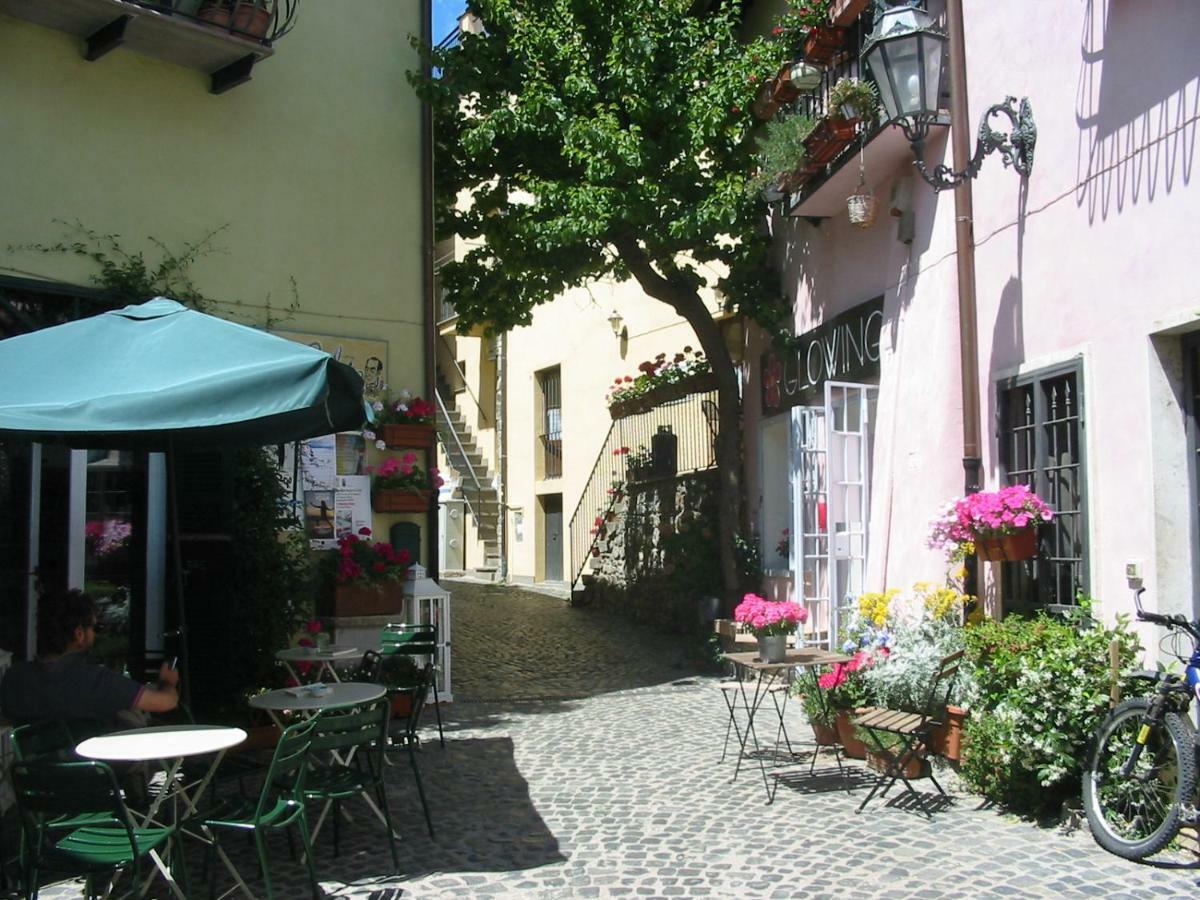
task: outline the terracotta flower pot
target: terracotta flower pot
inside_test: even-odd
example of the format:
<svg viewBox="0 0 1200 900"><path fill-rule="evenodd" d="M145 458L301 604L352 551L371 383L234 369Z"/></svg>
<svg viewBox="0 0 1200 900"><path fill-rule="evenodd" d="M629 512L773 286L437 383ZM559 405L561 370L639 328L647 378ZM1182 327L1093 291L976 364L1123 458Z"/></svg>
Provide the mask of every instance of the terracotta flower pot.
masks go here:
<svg viewBox="0 0 1200 900"><path fill-rule="evenodd" d="M958 762L961 758L961 747L964 724L968 711L960 707L954 706L948 706L942 724L930 734L929 747L931 752L951 762Z"/></svg>
<svg viewBox="0 0 1200 900"><path fill-rule="evenodd" d="M857 119L846 119L839 115L824 117L804 141L809 165L823 166L831 162L847 147L854 141L856 134Z"/></svg>
<svg viewBox="0 0 1200 900"><path fill-rule="evenodd" d="M836 746L839 742L838 731L834 725L817 722L811 722L815 743L819 746Z"/></svg>
<svg viewBox="0 0 1200 900"><path fill-rule="evenodd" d="M1031 527L1015 533L997 538L983 538L976 542L976 554L981 561L1014 561L1030 559L1037 555L1037 528Z"/></svg>
<svg viewBox="0 0 1200 900"><path fill-rule="evenodd" d="M903 777L910 779L920 778L928 774L928 763L915 754L910 752L901 760ZM868 750L866 754L866 760L869 768L880 773L887 773L889 760L880 752L873 750Z"/></svg>
<svg viewBox="0 0 1200 900"><path fill-rule="evenodd" d="M867 750L865 743L856 736L854 727L851 722L851 710L837 710L836 727L839 741L847 758L865 759Z"/></svg>

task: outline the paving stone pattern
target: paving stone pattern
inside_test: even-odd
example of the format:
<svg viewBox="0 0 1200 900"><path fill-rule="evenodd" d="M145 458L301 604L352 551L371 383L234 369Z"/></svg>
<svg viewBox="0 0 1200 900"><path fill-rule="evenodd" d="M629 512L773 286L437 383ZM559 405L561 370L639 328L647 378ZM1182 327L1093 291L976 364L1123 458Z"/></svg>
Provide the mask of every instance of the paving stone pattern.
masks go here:
<svg viewBox="0 0 1200 900"><path fill-rule="evenodd" d="M927 818L896 792L855 815L870 778L857 763L842 776L828 754L821 754L815 776L807 776L808 762L784 771L774 805L766 805L763 782L753 760L733 784L734 759L719 762L726 715L716 679L682 670L689 654L675 642L526 591L449 582L453 597L456 702L446 708L446 748L428 728L418 757L435 820L436 840L426 834L410 771L401 755L389 772L391 807L402 828L401 875L392 877L386 843L377 821L355 808L355 822L343 824L341 856L333 858L328 825L318 840L317 865L324 890L331 896L367 898L574 897L870 898L1197 897L1197 872L1128 863L1102 851L1085 831L1062 834L983 807L978 799L949 784L954 801ZM278 897L309 897L303 866L289 859L283 839L271 840ZM789 708L788 729L794 741L808 735L798 704ZM249 848L234 841L229 850L245 873L254 875ZM78 896L78 890L63 885L43 892L43 898ZM200 871L194 871L195 895L204 896Z"/></svg>

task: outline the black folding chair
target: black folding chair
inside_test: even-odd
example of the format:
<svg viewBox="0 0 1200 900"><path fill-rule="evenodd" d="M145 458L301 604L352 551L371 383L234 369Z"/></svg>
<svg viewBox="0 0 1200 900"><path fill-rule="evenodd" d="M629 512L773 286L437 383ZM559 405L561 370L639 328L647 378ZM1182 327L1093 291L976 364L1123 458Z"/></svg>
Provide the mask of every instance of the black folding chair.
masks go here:
<svg viewBox="0 0 1200 900"><path fill-rule="evenodd" d="M905 767L911 759L919 759L924 761L931 732L941 725L949 695L956 677L964 651L960 650L943 658L935 672L926 697L923 711L915 712L874 707L866 708L852 723L863 729L876 750L886 762L884 771L879 774L871 791L858 807L857 812L861 811L882 786L882 798L898 780L902 780L909 793L920 796L904 773ZM930 771L929 778L943 798L949 797ZM884 740L885 735L892 735L895 740Z"/></svg>
<svg viewBox="0 0 1200 900"><path fill-rule="evenodd" d="M381 652L385 660L390 656L401 655L426 658L433 670L432 689L441 747L445 746L444 734L438 692L437 674L439 665L438 654L437 628L435 624L394 624L388 623L380 634Z"/></svg>
<svg viewBox="0 0 1200 900"><path fill-rule="evenodd" d="M424 791L417 761L416 752L419 742L417 731L421 714L435 676L432 663L426 663L421 672L418 685L400 689L396 693L407 693L411 698L411 708L407 717L393 717L389 726L390 740L388 749L406 749L430 836L434 837L434 832L429 805Z"/></svg>

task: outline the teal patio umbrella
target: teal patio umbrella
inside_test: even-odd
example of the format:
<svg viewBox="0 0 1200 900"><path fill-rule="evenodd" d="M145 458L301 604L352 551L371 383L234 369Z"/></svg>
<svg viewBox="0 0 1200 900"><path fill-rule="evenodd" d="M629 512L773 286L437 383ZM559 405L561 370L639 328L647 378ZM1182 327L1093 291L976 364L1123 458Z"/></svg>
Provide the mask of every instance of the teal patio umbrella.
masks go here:
<svg viewBox="0 0 1200 900"><path fill-rule="evenodd" d="M364 402L362 378L349 366L314 348L184 307L175 300L160 298L0 341L0 436L85 448L154 450L167 452L178 618L184 632L173 453L175 446L268 446L360 427L371 416ZM185 679L187 637L182 640Z"/></svg>
<svg viewBox="0 0 1200 900"><path fill-rule="evenodd" d="M175 442L197 445L269 445L359 428L366 418L362 379L352 368L311 347L184 307L176 301L160 298L0 341L0 435L86 448L166 450Z"/></svg>

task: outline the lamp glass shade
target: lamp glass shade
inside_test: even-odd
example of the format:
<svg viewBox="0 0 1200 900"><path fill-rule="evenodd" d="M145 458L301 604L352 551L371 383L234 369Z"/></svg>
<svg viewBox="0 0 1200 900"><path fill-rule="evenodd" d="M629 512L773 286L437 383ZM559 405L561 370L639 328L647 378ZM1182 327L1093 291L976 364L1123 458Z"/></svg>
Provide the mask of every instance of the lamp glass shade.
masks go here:
<svg viewBox="0 0 1200 900"><path fill-rule="evenodd" d="M912 116L936 114L939 108L947 40L946 36L934 27L932 19L922 10L904 7L885 13L864 49L864 57L878 86L880 98L889 120Z"/></svg>

